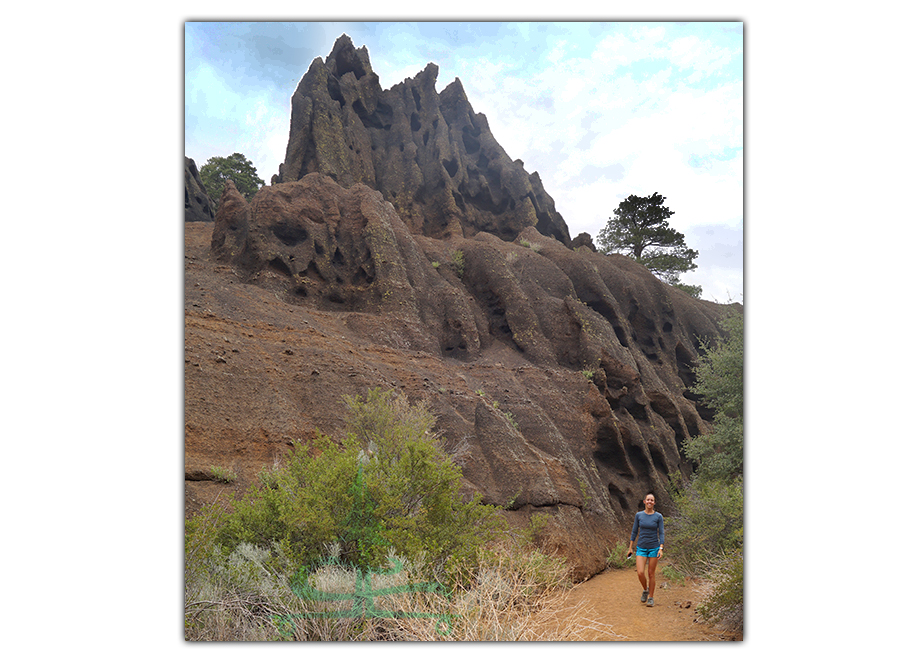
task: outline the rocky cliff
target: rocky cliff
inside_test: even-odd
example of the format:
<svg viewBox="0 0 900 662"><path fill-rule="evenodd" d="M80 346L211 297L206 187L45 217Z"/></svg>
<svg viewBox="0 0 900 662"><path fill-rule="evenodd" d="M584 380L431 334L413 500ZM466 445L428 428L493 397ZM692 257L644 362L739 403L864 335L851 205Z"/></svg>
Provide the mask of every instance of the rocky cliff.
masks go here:
<svg viewBox="0 0 900 662"><path fill-rule="evenodd" d="M315 59L291 99L292 113L286 159L272 183L295 181L312 172L324 173L346 188L360 182L382 193L414 233L439 238L488 232L510 241L524 228L534 226L542 233L569 244L568 230L536 173L527 174L521 161L512 161L494 138L483 114L474 113L458 78L439 94L434 89L439 67L431 63L415 77L384 91L371 67L365 47L356 49L346 34L337 40L327 60Z"/></svg>
<svg viewBox="0 0 900 662"><path fill-rule="evenodd" d="M201 180L199 172L193 159L185 157L184 166L185 208L185 222L213 222L215 217L215 205L209 196Z"/></svg>
<svg viewBox="0 0 900 662"><path fill-rule="evenodd" d="M437 95L434 66L385 92L380 87L365 52L342 36L325 62L315 60L295 92L286 160L279 175L248 204L233 186L225 187L213 227L194 223L186 231L185 433L186 503L188 513L223 489L212 481L212 465L235 470L238 491L253 481L258 470L278 461L295 440L308 439L316 429L335 435L343 427L341 397L376 387L400 389L413 401L426 400L437 417L448 450L462 467L467 489L504 506L511 522L523 525L534 511L553 515L544 540L570 558L576 577L587 577L603 569L608 545L625 537L644 493L656 491L660 511L666 514L668 475L691 470L678 451L682 439L706 431L711 416L689 392L700 339L717 337L724 306L695 299L663 283L631 259L594 253L588 240L573 250L565 223L537 178L509 159L492 138L484 117L472 113L458 80Z"/></svg>

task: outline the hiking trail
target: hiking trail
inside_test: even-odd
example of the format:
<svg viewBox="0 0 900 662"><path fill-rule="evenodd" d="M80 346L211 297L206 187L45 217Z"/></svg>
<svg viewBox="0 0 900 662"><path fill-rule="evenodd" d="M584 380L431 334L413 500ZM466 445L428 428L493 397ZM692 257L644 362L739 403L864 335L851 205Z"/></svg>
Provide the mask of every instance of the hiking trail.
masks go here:
<svg viewBox="0 0 900 662"><path fill-rule="evenodd" d="M695 610L701 598L699 584L689 579L678 581L668 579L661 573L666 564L663 560L657 571L657 584L654 598L655 606L649 607L640 602L641 587L634 568L622 569L609 569L574 588L559 613L559 618L573 618L585 629L581 632L581 640L594 641L732 641L742 639L740 634L728 633L701 622Z"/></svg>

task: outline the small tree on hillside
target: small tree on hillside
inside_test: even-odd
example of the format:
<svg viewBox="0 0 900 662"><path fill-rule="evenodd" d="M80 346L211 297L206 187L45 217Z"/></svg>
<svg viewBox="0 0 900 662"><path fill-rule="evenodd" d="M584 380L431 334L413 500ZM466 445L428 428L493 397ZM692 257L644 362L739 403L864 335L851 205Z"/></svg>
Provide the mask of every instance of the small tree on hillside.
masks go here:
<svg viewBox="0 0 900 662"><path fill-rule="evenodd" d="M675 213L662 205L666 198L655 191L651 196L643 197L631 195L620 203L605 227L598 235L598 242L604 252L624 252L646 267L660 279L685 291L698 298L702 291L701 287L680 283L680 274L698 268L694 261L699 255L698 251L689 248L685 243L683 234L670 227L667 219Z"/></svg>
<svg viewBox="0 0 900 662"><path fill-rule="evenodd" d="M255 167L249 159L240 153L234 153L227 157L211 157L199 170L201 180L211 199L217 203L221 197L227 179L231 179L241 194L249 201L264 183L258 175Z"/></svg>

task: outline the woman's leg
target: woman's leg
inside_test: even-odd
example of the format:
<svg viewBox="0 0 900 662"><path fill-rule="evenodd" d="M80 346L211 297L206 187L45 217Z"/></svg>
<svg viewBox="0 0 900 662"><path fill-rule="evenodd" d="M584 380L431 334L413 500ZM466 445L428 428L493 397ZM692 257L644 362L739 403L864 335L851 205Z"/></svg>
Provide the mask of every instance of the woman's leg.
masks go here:
<svg viewBox="0 0 900 662"><path fill-rule="evenodd" d="M646 592L648 589L648 585L647 580L645 576L645 569L647 560L647 557L641 556L636 556L636 569L641 585ZM650 560L655 561L655 558Z"/></svg>
<svg viewBox="0 0 900 662"><path fill-rule="evenodd" d="M654 557L648 558L648 573L649 597L653 598L656 583L655 574L658 562L658 558Z"/></svg>

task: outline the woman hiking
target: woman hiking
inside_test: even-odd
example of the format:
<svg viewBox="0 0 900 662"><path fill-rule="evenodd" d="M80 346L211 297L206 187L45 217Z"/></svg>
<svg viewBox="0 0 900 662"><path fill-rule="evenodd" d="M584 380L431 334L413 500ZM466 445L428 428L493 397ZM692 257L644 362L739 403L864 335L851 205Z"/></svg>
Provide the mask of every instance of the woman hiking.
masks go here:
<svg viewBox="0 0 900 662"><path fill-rule="evenodd" d="M650 492L643 500L644 510L636 512L629 545L628 554L629 558L634 551L635 539L637 542L636 557L636 568L640 582L644 590L641 596L641 602L650 607L654 606L655 574L658 561L662 554L664 541L664 528L662 515L655 511L655 496Z"/></svg>

